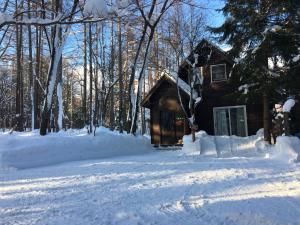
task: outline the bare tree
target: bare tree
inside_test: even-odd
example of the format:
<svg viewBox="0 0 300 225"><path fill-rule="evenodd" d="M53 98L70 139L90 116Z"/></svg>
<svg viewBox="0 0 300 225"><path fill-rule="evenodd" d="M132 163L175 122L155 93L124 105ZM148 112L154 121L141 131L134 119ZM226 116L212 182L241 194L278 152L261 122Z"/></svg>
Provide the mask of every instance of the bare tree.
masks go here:
<svg viewBox="0 0 300 225"><path fill-rule="evenodd" d="M123 79L122 60L122 34L121 23L121 19L122 18L118 17L118 64L119 82L119 127L120 133L123 133L123 128L124 120L123 122L124 117L123 115L124 111L123 104L124 99L123 96L124 92L123 90L124 86L123 84L124 80Z"/></svg>
<svg viewBox="0 0 300 225"><path fill-rule="evenodd" d="M52 35L51 52L51 60L49 69L48 74L47 85L43 107L43 109L41 115L41 121L40 134L42 135L46 135L47 128L50 117L50 114L52 107L53 96L55 83L56 81L59 64L65 40L67 38L67 34L69 30L69 26L66 27L64 31L65 35L62 39L61 44L59 35L61 26L60 24L56 24L53 29L54 31ZM73 15L76 9L79 2L79 0L74 0L71 12L71 15ZM72 21L72 16L70 16L68 20L68 21Z"/></svg>
<svg viewBox="0 0 300 225"><path fill-rule="evenodd" d="M139 100L141 96L142 88L141 82L144 74L144 71L149 49L151 43L154 35L155 30L160 20L165 12L174 4L174 0L164 0L160 9L158 11L158 5L156 0L152 0L148 12L146 12L148 7L144 7L139 0L136 1L137 8L142 16L143 22L142 36L141 36L136 54L132 68L132 71L130 76L129 91L131 101L130 106L130 112L132 113L131 118L131 124L130 133L136 134L137 124L137 120L139 112ZM136 74L137 64L140 57L142 45L144 43L148 28L150 31L144 54L142 58L142 65L139 71L138 76L138 88L136 97L134 102L133 99L133 82ZM158 12L155 16L154 13L157 9Z"/></svg>

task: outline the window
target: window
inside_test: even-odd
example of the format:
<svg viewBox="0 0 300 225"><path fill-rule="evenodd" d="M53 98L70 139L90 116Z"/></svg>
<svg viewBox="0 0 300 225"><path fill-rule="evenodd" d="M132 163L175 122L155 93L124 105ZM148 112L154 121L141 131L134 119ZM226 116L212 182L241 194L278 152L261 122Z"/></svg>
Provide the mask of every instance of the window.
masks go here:
<svg viewBox="0 0 300 225"><path fill-rule="evenodd" d="M216 107L213 109L214 117L214 121L215 135L230 135L243 136L243 137L248 135L247 128L246 106L231 106L227 107Z"/></svg>
<svg viewBox="0 0 300 225"><path fill-rule="evenodd" d="M211 74L211 81L214 82L219 81L223 81L227 79L226 70L226 64L219 64L217 65L212 65L210 66Z"/></svg>

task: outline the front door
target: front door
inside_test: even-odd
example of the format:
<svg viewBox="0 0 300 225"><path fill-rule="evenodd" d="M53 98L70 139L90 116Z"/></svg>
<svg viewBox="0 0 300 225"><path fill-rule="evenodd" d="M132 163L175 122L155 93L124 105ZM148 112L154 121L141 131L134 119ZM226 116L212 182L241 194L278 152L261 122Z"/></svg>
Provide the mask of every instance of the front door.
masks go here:
<svg viewBox="0 0 300 225"><path fill-rule="evenodd" d="M160 111L160 117L161 135L161 145L174 145L176 141L175 138L175 129L174 116L174 112L168 111Z"/></svg>

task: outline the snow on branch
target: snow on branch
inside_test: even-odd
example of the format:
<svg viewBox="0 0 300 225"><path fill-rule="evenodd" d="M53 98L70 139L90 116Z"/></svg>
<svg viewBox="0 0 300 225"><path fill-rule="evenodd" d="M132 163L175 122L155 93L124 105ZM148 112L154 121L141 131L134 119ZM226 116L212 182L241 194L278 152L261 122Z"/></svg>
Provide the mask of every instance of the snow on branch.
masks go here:
<svg viewBox="0 0 300 225"><path fill-rule="evenodd" d="M84 15L93 15L94 18L101 17L106 17L108 14L108 9L105 0L87 0L84 6L84 12L83 10Z"/></svg>
<svg viewBox="0 0 300 225"><path fill-rule="evenodd" d="M75 14L80 12L76 9L80 0L74 0L73 6L71 12L66 15L60 14L52 19L42 18L30 18L30 19L25 16L21 19L19 17L20 13L13 16L3 12L0 12L0 29L6 25L28 25L41 26L64 25L69 25L73 24L84 23L99 22L105 20L107 15L107 11L106 4L104 0L88 0L84 8L84 12L89 15L82 18L73 19ZM23 11L22 14L30 13L30 11Z"/></svg>
<svg viewBox="0 0 300 225"><path fill-rule="evenodd" d="M295 63L299 61L300 60L300 48L298 48L298 52L299 54L298 54L292 58L292 61Z"/></svg>
<svg viewBox="0 0 300 225"><path fill-rule="evenodd" d="M252 84L247 84L241 85L238 89L239 91L243 91L243 94L248 94L249 93L249 89L250 87L254 87L254 86L258 85L258 83L254 83Z"/></svg>
<svg viewBox="0 0 300 225"><path fill-rule="evenodd" d="M5 13L1 13L0 11L0 24L7 23L5 22L13 20L13 17Z"/></svg>
<svg viewBox="0 0 300 225"><path fill-rule="evenodd" d="M290 112L293 107L295 104L295 100L291 98L289 99L284 103L283 108L283 112Z"/></svg>

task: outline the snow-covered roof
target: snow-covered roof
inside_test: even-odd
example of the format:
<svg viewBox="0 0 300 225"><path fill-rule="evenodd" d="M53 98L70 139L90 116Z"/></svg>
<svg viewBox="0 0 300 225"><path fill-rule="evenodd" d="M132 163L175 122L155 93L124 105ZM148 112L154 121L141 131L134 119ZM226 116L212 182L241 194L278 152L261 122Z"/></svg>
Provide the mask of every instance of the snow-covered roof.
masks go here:
<svg viewBox="0 0 300 225"><path fill-rule="evenodd" d="M162 76L164 76L164 75L171 79L174 83L178 83L177 84L181 90L185 92L188 95L190 95L190 86L184 81L180 78L179 79L178 74L170 71L165 70L162 72Z"/></svg>
<svg viewBox="0 0 300 225"><path fill-rule="evenodd" d="M190 86L184 81L181 78L177 77L178 75L177 73L172 71L166 70L165 70L161 72L161 76L159 80L157 82L150 90L145 97L142 102L142 105L144 105L147 103L149 99L158 87L161 85L163 81L167 79L169 81L170 81L176 85L177 84L181 91L183 91L186 95L190 96ZM193 99L194 99L195 101L198 96L194 94L192 94Z"/></svg>

